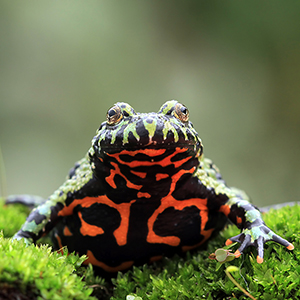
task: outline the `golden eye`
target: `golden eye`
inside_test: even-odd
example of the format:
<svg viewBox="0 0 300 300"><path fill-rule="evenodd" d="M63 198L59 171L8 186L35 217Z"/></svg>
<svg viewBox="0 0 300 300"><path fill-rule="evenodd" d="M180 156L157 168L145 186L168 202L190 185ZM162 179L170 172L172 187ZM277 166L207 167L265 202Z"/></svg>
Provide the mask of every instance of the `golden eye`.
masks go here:
<svg viewBox="0 0 300 300"><path fill-rule="evenodd" d="M114 125L118 123L123 117L123 115L121 109L118 105L116 105L109 109L106 116L107 122L110 125Z"/></svg>
<svg viewBox="0 0 300 300"><path fill-rule="evenodd" d="M189 112L187 108L183 105L179 103L178 102L175 106L174 113L175 117L179 119L179 120L183 122L187 122L189 119Z"/></svg>

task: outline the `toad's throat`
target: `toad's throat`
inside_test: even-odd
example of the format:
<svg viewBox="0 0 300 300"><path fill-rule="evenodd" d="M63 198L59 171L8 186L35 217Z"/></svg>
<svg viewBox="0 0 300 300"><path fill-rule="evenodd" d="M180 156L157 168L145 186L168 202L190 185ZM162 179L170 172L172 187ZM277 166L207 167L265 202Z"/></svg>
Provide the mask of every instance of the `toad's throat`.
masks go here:
<svg viewBox="0 0 300 300"><path fill-rule="evenodd" d="M139 142L137 141L130 143L131 142L121 143L116 142L114 143L105 143L101 144L100 149L105 153L116 153L125 150L130 151L134 151L153 150L151 149L158 150L165 150L176 151L176 149L184 149L188 150L195 155L202 150L200 144L201 143L195 143L191 141L185 141L174 143L176 142L170 142L166 141L164 142L152 140L148 141L143 141Z"/></svg>
<svg viewBox="0 0 300 300"><path fill-rule="evenodd" d="M111 188L126 191L126 189L135 189L138 193L138 198L141 197L149 198L154 194L158 195L167 193L165 191L170 189L170 185L173 183L183 179L187 180L195 171L199 163L198 158L190 155L190 151L185 148L176 148L176 151L170 151L166 149L148 149L132 151L127 150L123 150L119 153L111 154L106 153L106 164L110 164L109 174L105 177L105 181L109 184Z"/></svg>

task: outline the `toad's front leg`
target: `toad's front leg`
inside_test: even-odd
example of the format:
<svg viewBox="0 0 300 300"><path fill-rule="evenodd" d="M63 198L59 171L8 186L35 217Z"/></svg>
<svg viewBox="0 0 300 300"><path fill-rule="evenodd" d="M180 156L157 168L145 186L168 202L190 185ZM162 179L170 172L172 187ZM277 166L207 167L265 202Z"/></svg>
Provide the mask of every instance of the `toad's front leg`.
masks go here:
<svg viewBox="0 0 300 300"><path fill-rule="evenodd" d="M236 258L237 256L238 258L247 247L252 246L256 247L258 252L257 257L257 262L262 264L264 253L264 244L269 241L273 241L280 244L284 246L289 250L293 250L294 246L286 240L282 238L273 232L264 222L261 215L260 211L254 206L248 202L248 201L233 197L228 200L228 202L220 207L220 211L224 213L228 218L242 230L240 234L231 238L226 241L226 245L229 245L234 242L239 242L241 245L235 253Z"/></svg>

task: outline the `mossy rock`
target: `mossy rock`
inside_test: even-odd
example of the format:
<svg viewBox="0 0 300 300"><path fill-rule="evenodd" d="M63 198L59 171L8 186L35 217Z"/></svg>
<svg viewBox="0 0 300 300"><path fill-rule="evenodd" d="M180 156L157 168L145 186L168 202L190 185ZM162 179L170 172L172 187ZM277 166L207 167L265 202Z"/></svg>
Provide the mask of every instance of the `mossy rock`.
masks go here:
<svg viewBox="0 0 300 300"><path fill-rule="evenodd" d="M136 267L124 273L118 273L117 277L107 280L94 276L91 268L84 269L79 267L85 258L74 255L62 255L56 252L52 252L50 247L45 245L27 247L22 241L12 241L8 237L18 230L20 226L25 220L27 212L20 206L0 206L0 230L3 230L5 238L0 235L0 299L97 299L126 300L157 299L249 299L226 275L224 271L228 266L233 265L239 267L239 272L233 274L236 281L256 299L300 299L300 294L298 280L300 276L298 227L300 216L300 206L286 207L279 210L272 210L264 215L265 222L278 234L284 237L293 243L295 247L294 251L290 251L272 241L265 246L265 260L261 265L255 261L256 251L253 247L238 259L221 265L217 262L208 258L209 254L223 246L226 239L238 233L238 229L231 225L219 235L197 251L190 252L181 257L165 258L161 261L153 264Z"/></svg>

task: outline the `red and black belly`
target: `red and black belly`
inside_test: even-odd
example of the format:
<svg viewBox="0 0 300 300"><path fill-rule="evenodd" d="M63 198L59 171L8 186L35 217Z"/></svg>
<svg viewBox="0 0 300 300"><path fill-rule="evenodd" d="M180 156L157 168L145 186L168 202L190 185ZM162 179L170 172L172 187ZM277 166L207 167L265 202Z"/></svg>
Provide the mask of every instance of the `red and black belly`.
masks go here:
<svg viewBox="0 0 300 300"><path fill-rule="evenodd" d="M114 272L126 269L135 264L140 264L155 260L163 256L185 251L196 247L209 238L214 230L223 226L226 219L210 207L209 203L210 193L193 174L198 163L198 159L186 154L187 149L178 148L174 153L163 149L149 149L137 152L125 150L117 154L107 154L109 161L102 162L103 168L97 168L98 173L83 189L69 196L65 206L59 213L60 221L53 230L53 235L57 249L67 245L69 253L75 251L81 255L85 254L89 257L86 262L103 269L108 272Z"/></svg>

